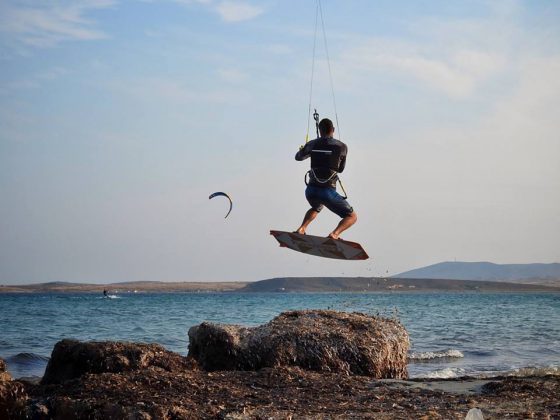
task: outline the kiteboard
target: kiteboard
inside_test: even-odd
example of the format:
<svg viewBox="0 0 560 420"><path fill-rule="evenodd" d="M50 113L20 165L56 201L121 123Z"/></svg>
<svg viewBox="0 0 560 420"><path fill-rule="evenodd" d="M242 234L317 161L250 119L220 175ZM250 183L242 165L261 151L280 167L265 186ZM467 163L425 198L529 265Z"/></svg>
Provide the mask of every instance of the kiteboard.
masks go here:
<svg viewBox="0 0 560 420"><path fill-rule="evenodd" d="M286 247L299 252L316 256L328 258L348 260L364 260L370 258L360 244L340 239L335 239L304 234L290 232L271 230L270 233L279 243L281 247Z"/></svg>

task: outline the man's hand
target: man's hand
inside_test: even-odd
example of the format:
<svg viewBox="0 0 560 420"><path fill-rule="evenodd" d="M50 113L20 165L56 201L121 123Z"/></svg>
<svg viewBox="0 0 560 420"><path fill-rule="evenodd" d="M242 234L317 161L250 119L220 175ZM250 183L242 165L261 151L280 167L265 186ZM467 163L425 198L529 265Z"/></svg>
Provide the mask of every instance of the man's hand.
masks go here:
<svg viewBox="0 0 560 420"><path fill-rule="evenodd" d="M299 150L300 151L302 151L305 146L304 145L300 145Z"/></svg>

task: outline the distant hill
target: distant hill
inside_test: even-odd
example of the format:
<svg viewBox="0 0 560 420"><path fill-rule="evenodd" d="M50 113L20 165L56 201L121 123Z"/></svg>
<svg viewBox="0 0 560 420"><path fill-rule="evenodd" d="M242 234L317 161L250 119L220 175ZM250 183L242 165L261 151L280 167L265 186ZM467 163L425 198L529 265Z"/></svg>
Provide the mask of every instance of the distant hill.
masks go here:
<svg viewBox="0 0 560 420"><path fill-rule="evenodd" d="M491 291L495 292L504 291L515 292L538 291L551 291L560 292L560 288L556 288L539 285L487 281L432 279L382 278L347 277L290 277L286 278L276 278L249 283L244 287L235 291L244 293L257 292L357 292L402 291Z"/></svg>
<svg viewBox="0 0 560 420"><path fill-rule="evenodd" d="M393 278L367 277L283 277L251 282L168 282L146 281L105 284L85 284L58 282L26 285L0 285L0 293L102 293L104 289L117 294L141 292L157 293L198 292L240 292L244 293L265 292L379 292L406 291L448 291L511 292L560 292L560 283L547 285L514 283L491 281L436 279Z"/></svg>
<svg viewBox="0 0 560 420"><path fill-rule="evenodd" d="M147 281L139 281L137 282L128 282L104 284L86 284L62 282L54 282L24 285L0 285L0 293L63 293L67 292L76 293L84 292L89 293L95 292L102 293L104 289L111 293L155 292L215 292L232 291L243 287L248 283L244 282L169 282Z"/></svg>
<svg viewBox="0 0 560 420"><path fill-rule="evenodd" d="M496 264L488 262L444 262L416 269L395 275L396 278L417 278L471 280L501 281L510 282L543 283L553 284L558 283L560 286L560 263L542 264L538 263L532 264Z"/></svg>

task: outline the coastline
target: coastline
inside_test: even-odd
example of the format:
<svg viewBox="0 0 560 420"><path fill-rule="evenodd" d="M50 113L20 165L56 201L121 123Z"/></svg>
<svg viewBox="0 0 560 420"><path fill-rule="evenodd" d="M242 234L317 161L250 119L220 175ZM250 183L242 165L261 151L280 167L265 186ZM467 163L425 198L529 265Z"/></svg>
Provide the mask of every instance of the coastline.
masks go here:
<svg viewBox="0 0 560 420"><path fill-rule="evenodd" d="M99 284L90 284L59 282L40 283L25 285L0 285L0 293L97 293L101 294L105 289L112 293L121 293L125 294L138 293L163 293L186 292L196 293L205 292L227 292L237 290L247 285L247 282L171 282L141 281L139 282L130 282Z"/></svg>
<svg viewBox="0 0 560 420"><path fill-rule="evenodd" d="M115 372L90 372L76 379L58 384L40 384L35 381L19 380L14 384L23 388L30 398L24 409L34 414L43 413L44 418L55 418L60 415L69 418L101 417L122 418L163 418L190 419L194 418L251 419L271 418L278 419L311 418L316 419L411 419L464 419L470 408L479 408L486 419L510 418L515 419L537 418L554 419L560 417L560 375L514 377L501 376L483 379L470 377L447 379L405 379L401 380L379 379L364 376L314 372L295 367L264 368L256 371L204 371L187 357L166 352L160 357L179 359L171 369L149 366Z"/></svg>
<svg viewBox="0 0 560 420"><path fill-rule="evenodd" d="M372 277L291 277L287 278L275 278L251 282L170 282L148 281L94 284L55 282L21 285L0 285L0 293L102 293L105 289L110 293L128 294L133 293L177 293L230 292L257 293L269 292L274 293L327 293L398 292L414 293L419 292L509 292L516 293L539 292L560 292L560 287L548 284L526 283L512 283L496 281L464 280L419 279Z"/></svg>

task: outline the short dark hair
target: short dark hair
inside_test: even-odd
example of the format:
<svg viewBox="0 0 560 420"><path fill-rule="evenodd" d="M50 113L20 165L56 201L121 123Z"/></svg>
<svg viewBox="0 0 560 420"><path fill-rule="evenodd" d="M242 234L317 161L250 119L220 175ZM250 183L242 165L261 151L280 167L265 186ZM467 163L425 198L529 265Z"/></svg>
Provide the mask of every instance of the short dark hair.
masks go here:
<svg viewBox="0 0 560 420"><path fill-rule="evenodd" d="M319 131L322 137L323 136L330 134L334 131L334 127L333 123L330 119L326 118L323 118L319 123Z"/></svg>

